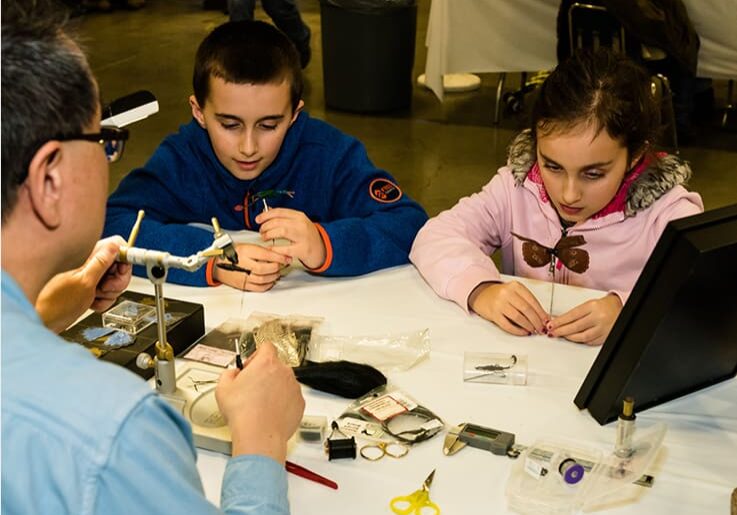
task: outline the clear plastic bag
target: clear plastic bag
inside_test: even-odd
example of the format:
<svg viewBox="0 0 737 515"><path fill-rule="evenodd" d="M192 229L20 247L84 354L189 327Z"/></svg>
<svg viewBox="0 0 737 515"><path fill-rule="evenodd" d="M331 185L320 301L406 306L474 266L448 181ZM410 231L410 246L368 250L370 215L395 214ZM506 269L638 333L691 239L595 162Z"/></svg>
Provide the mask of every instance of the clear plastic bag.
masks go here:
<svg viewBox="0 0 737 515"><path fill-rule="evenodd" d="M241 355L244 359L250 356L264 341L269 341L276 347L279 358L284 363L292 367L297 367L303 364L313 337L313 332L322 322L322 318L299 315L279 315L267 313L254 312L246 320L246 329L241 333L239 344Z"/></svg>
<svg viewBox="0 0 737 515"><path fill-rule="evenodd" d="M321 335L313 338L309 348L308 360L316 362L343 360L371 365L385 373L407 370L429 355L430 349L429 329L424 329L417 331L379 335L353 336L329 336Z"/></svg>
<svg viewBox="0 0 737 515"><path fill-rule="evenodd" d="M427 408L417 403L412 397L395 387L387 385L375 389L353 402L339 418L338 425L345 434L377 441L400 442L407 445L412 445L428 439L440 432L444 427L443 420Z"/></svg>
<svg viewBox="0 0 737 515"><path fill-rule="evenodd" d="M618 457L613 453L606 455L599 449L582 445L576 441L550 439L540 440L523 451L514 464L507 485L506 491L510 508L519 513L560 515L577 513L603 500L615 503L615 495L624 487L638 480L651 464L662 444L666 431L665 425L657 424L650 428L638 431L635 435L631 454L625 458Z"/></svg>

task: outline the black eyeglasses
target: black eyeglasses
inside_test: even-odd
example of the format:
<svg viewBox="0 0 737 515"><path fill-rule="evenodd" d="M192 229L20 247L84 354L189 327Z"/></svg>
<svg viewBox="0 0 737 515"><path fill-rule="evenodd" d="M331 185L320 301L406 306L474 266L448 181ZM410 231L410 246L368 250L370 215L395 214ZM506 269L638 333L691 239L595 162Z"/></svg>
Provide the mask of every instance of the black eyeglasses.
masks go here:
<svg viewBox="0 0 737 515"><path fill-rule="evenodd" d="M125 142L129 136L129 130L116 127L101 127L100 133L84 134L78 134L54 138L60 141L66 141L81 140L99 143L104 147L107 160L110 163L118 161L122 155L125 146Z"/></svg>

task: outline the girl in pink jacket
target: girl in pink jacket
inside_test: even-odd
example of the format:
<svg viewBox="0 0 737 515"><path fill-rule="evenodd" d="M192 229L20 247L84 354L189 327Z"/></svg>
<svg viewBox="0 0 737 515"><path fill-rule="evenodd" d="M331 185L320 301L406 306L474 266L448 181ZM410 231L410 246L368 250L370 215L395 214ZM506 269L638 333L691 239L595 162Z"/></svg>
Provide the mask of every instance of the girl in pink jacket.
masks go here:
<svg viewBox="0 0 737 515"><path fill-rule="evenodd" d="M659 108L650 91L649 74L627 58L604 51L579 54L559 65L543 83L533 109L531 128L518 135L510 146L508 162L480 192L462 199L454 207L429 220L416 237L409 257L437 294L493 322L507 332L518 335L545 334L587 344L603 343L668 221L698 213L704 209L700 196L683 188L691 173L687 163L674 156L656 153L653 149L660 123ZM500 249L504 273L607 291L605 296L584 303L556 317L547 312L529 290L517 281L504 282L490 255Z"/></svg>

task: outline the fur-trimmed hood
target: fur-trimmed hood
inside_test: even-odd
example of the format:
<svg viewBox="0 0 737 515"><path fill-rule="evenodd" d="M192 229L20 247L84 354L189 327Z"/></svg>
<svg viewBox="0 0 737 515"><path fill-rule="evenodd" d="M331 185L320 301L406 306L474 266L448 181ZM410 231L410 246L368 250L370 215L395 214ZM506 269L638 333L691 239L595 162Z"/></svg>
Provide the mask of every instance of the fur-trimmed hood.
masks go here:
<svg viewBox="0 0 737 515"><path fill-rule="evenodd" d="M639 211L647 209L663 195L676 186L681 185L685 186L692 173L688 163L676 156L670 154L653 159L646 170L632 182L627 192L624 214L628 217L633 216ZM522 185L536 160L536 153L530 129L526 129L514 138L508 149L508 165L512 172L517 186Z"/></svg>

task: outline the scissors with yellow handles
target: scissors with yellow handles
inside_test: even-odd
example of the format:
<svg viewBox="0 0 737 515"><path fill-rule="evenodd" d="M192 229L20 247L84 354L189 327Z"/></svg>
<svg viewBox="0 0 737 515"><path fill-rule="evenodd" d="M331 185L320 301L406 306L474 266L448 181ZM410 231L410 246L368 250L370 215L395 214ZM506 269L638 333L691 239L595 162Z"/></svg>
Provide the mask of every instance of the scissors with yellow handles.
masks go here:
<svg viewBox="0 0 737 515"><path fill-rule="evenodd" d="M440 515L440 508L433 502L429 499L429 490L434 476L435 470L433 470L425 480L420 489L406 496L400 496L393 498L390 502L390 508L395 514L402 515Z"/></svg>

